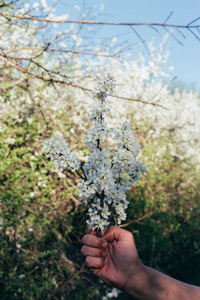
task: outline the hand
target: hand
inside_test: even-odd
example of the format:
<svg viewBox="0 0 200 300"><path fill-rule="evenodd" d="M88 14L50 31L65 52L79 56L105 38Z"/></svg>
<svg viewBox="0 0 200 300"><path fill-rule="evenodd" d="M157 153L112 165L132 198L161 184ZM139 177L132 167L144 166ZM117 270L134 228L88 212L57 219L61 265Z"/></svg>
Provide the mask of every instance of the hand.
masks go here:
<svg viewBox="0 0 200 300"><path fill-rule="evenodd" d="M111 225L106 233L102 238L97 238L94 234L96 233L88 234L84 235L82 241L84 245L81 250L82 254L86 257L86 262L88 266L94 274L101 278L104 282L112 286L118 287L120 289L124 291L130 277L132 282L133 279L142 267L142 264L139 259L133 236L130 232Z"/></svg>
<svg viewBox="0 0 200 300"><path fill-rule="evenodd" d="M130 295L135 299L142 300L179 300L181 299L186 300L190 299L195 300L200 300L200 288L195 286L189 285L172 278L153 269L145 266L140 262L134 241L133 235L127 231L117 227L111 226L102 238L97 238L94 232L85 235L82 240L84 245L81 250L82 254L86 257L86 262L89 268L106 283L116 287Z"/></svg>

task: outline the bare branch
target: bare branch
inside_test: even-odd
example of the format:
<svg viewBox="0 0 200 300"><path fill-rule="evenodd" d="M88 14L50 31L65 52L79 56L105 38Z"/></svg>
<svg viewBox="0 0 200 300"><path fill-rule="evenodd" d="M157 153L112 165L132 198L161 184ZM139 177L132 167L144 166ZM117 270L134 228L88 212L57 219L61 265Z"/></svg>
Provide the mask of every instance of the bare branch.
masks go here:
<svg viewBox="0 0 200 300"><path fill-rule="evenodd" d="M160 37L162 36L160 32L159 33L158 29L151 25L149 25L149 27L157 32Z"/></svg>
<svg viewBox="0 0 200 300"><path fill-rule="evenodd" d="M173 14L173 10L169 15L164 22L165 25L166 23L172 15Z"/></svg>
<svg viewBox="0 0 200 300"><path fill-rule="evenodd" d="M32 16L22 16L10 14L11 13L0 12L0 15L4 16L8 16L13 18L17 18L23 20L30 20L42 22L53 23L72 23L96 25L111 25L130 26L158 26L163 27L182 28L186 29L189 28L200 28L200 25L195 25L191 26L190 24L194 23L195 22L200 19L200 17L196 19L190 23L186 25L167 24L163 23L159 23L143 22L136 23L112 22L94 21L74 20L52 20L43 18L39 18Z"/></svg>
<svg viewBox="0 0 200 300"><path fill-rule="evenodd" d="M176 76L174 77L161 87L160 90L148 101L151 101L160 93L162 89L173 81L178 77Z"/></svg>
<svg viewBox="0 0 200 300"><path fill-rule="evenodd" d="M152 211L148 213L137 219L133 220L129 222L118 226L118 227L122 228L127 226L133 223L141 223L139 222L145 219L150 218L150 216L152 216L155 212Z"/></svg>
<svg viewBox="0 0 200 300"><path fill-rule="evenodd" d="M87 24L94 25L106 25L125 26L129 26L135 33L139 38L144 45L149 55L151 56L151 55L148 49L144 40L143 39L133 27L136 26L147 26L154 30L160 35L161 35L159 31L155 28L158 27L163 27L167 33L169 33L173 38L178 43L183 46L182 42L173 34L167 29L170 28L174 28L178 30L181 35L185 38L185 36L177 29L188 29L189 32L200 42L200 38L193 32L193 29L197 29L198 33L199 32L200 24L195 25L193 24L199 20L200 20L200 17L197 18L189 23L185 25L170 24L166 24L166 23L169 19L173 13L172 11L163 23L156 23L142 22L138 23L110 22L95 21L77 20L59 20L53 19L55 20L45 18L37 17L29 15L28 14L27 16L28 12L22 15L8 13L6 12L0 12L0 15L4 17L5 17L10 23L12 18L23 20L27 20L34 21L49 23L63 23L61 24L68 23L81 24L82 26Z"/></svg>
<svg viewBox="0 0 200 300"><path fill-rule="evenodd" d="M200 39L189 27L188 29L195 37L196 38L200 41ZM199 28L198 27L198 29L199 29Z"/></svg>
<svg viewBox="0 0 200 300"><path fill-rule="evenodd" d="M186 36L178 29L180 28L176 28L176 29L178 32L179 33L180 33L183 38L186 39Z"/></svg>
<svg viewBox="0 0 200 300"><path fill-rule="evenodd" d="M152 103L147 101L144 101L140 99L135 99L123 97L114 95L109 96L112 97L125 100L131 101L140 102L144 104L149 104L151 105L160 107L164 109L168 110L167 108L161 105L156 103Z"/></svg>
<svg viewBox="0 0 200 300"><path fill-rule="evenodd" d="M174 39L176 41L181 45L183 46L183 45L180 41L180 40L175 37L172 33L173 32L170 32L165 26L164 28L168 34L170 34ZM168 16L164 22L165 25L166 23L172 15L173 14L173 10ZM178 29L177 27L176 29Z"/></svg>
<svg viewBox="0 0 200 300"><path fill-rule="evenodd" d="M135 33L143 44L149 55L151 58L151 54L146 44L146 43L135 29L131 26L130 27Z"/></svg>
<svg viewBox="0 0 200 300"><path fill-rule="evenodd" d="M127 226L133 223L139 223L144 220L147 219L149 219L153 214L162 213L160 212L165 212L166 210L167 209L162 209L158 211L151 211L145 214L137 219L135 219L125 224L119 225L118 227L122 228Z"/></svg>
<svg viewBox="0 0 200 300"><path fill-rule="evenodd" d="M178 42L182 47L183 45L183 43L179 42L181 41L177 39L172 32L170 32L165 26L164 28L168 34L169 34L173 37L176 42ZM177 29L177 28L176 27L176 29Z"/></svg>
<svg viewBox="0 0 200 300"><path fill-rule="evenodd" d="M194 20L189 23L188 24L189 28L190 26L190 25L194 23L199 20L200 20L200 17L198 17L198 18ZM200 27L199 25L198 27Z"/></svg>

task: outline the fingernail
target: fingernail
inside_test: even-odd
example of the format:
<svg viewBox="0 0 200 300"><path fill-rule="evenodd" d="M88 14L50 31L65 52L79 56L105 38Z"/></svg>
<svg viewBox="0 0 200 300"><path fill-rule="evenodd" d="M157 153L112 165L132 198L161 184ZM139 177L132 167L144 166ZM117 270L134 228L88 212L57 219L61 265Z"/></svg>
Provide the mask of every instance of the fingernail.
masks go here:
<svg viewBox="0 0 200 300"><path fill-rule="evenodd" d="M106 241L104 243L103 241L102 248L104 248L104 250L107 246L108 245Z"/></svg>

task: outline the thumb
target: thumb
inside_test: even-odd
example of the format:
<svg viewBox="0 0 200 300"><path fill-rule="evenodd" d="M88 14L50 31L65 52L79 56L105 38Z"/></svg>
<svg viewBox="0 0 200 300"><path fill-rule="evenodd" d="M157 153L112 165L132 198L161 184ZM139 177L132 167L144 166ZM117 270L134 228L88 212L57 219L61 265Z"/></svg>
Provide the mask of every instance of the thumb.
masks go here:
<svg viewBox="0 0 200 300"><path fill-rule="evenodd" d="M109 244L110 241L110 243L114 241L114 240L119 241L129 242L134 243L134 238L131 232L128 231L115 226L110 226L107 231L103 237Z"/></svg>
<svg viewBox="0 0 200 300"><path fill-rule="evenodd" d="M115 240L119 241L119 240L123 239L123 233L126 232L125 230L121 229L118 227L114 226L110 226L103 237L106 241L111 243L112 242Z"/></svg>

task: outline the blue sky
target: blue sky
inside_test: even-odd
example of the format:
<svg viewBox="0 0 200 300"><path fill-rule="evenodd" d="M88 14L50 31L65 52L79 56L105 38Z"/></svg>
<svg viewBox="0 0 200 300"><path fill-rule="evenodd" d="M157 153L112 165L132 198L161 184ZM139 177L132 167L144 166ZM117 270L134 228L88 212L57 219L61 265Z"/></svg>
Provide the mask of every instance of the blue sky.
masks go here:
<svg viewBox="0 0 200 300"><path fill-rule="evenodd" d="M100 16L97 17L96 21L123 22L154 22L163 23L170 13L174 11L167 23L174 24L184 25L199 17L200 17L200 0L169 0L165 1L157 0L74 0L61 0L56 7L57 15L69 13L69 19L79 19L78 12L74 5L80 6L80 11L84 6L89 7L93 7L93 11L99 12L103 3L104 9ZM200 42L191 34L186 30L182 30L182 33L186 36L185 40L178 31L174 31L175 36L183 43L183 47L171 37L169 39L169 43L170 55L167 62L166 69L173 65L174 69L171 72L171 77L177 76L178 80L183 80L189 87L194 86L200 93L200 78L199 74L200 70ZM119 41L127 40L134 43L138 42L138 38L129 27L121 26L102 26L100 33L102 37L105 36L117 36ZM137 30L145 41L151 41L153 36L155 40L155 45L158 45L162 40L156 31L146 27L138 27ZM137 56L137 46L131 49L131 55L133 58ZM161 28L159 30L164 38L166 31ZM148 58L148 54L145 49L142 49L147 60ZM48 5L52 4L54 0L46 0ZM200 19L195 23L200 25ZM200 39L200 33L194 32L199 35Z"/></svg>

